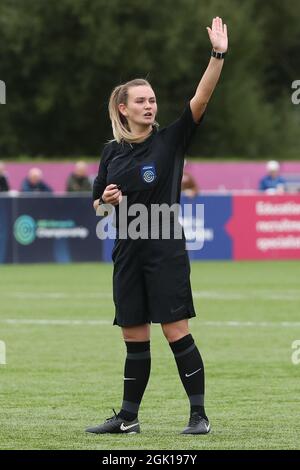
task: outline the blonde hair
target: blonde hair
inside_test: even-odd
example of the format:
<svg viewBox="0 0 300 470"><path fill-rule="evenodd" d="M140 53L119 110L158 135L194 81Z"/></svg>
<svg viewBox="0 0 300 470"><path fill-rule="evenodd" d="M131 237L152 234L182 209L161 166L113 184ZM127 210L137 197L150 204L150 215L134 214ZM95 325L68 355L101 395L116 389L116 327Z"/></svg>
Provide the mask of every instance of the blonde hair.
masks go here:
<svg viewBox="0 0 300 470"><path fill-rule="evenodd" d="M147 80L143 79L134 79L118 86L114 88L111 94L108 107L109 111L110 121L111 119L113 134L115 139L119 144L123 139L129 143L138 143L143 141L146 137L137 136L131 132L126 117L121 114L118 107L120 103L127 104L128 100L128 94L129 88L139 86L148 86L152 88L150 84ZM159 126L155 121L154 126Z"/></svg>

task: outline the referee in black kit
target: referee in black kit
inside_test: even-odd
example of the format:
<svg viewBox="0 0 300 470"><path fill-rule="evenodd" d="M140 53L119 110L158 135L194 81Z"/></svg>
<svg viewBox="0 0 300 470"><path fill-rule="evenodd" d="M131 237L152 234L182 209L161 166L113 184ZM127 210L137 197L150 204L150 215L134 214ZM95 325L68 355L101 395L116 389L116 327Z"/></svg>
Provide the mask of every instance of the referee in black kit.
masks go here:
<svg viewBox="0 0 300 470"><path fill-rule="evenodd" d="M118 237L121 229L117 221L117 235L112 255L114 264L113 283L113 295L116 311L114 324L121 327L127 350L124 373L124 389L121 410L102 424L87 428L87 432L99 434L108 433L140 433L138 411L150 374L150 322L159 323L174 355L180 377L190 402L190 419L182 434L207 434L210 430L210 424L204 409L204 368L202 359L188 327L188 319L195 316L190 281L190 267L185 245L183 230L181 239L175 239L173 230L168 240L161 237L154 239L144 237L137 239ZM109 109L114 139L105 146L93 190L94 208L104 203L115 206L117 218L120 211L119 205L126 196L128 208L137 203L143 204L150 213L152 204L166 204L170 207L175 203L179 204L184 155L194 132L201 120L206 107L219 79L228 45L227 28L217 16L212 22L212 27L207 29L212 46L211 59L194 95L179 118L166 128L158 129L156 121L157 106L154 91L146 80L136 79L116 87L110 96Z"/></svg>

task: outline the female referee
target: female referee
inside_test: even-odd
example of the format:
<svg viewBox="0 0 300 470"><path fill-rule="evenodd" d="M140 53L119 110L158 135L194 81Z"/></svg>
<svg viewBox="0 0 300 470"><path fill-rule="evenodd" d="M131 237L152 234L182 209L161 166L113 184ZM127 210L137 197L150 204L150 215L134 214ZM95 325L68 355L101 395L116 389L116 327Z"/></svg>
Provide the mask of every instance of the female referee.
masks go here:
<svg viewBox="0 0 300 470"><path fill-rule="evenodd" d="M138 411L150 374L150 322L159 323L174 355L180 377L190 403L190 419L182 434L207 434L210 430L210 424L204 409L204 365L200 354L189 331L188 319L195 316L190 283L190 267L185 245L184 233L180 240L171 235L169 239L155 238L122 238L118 236L120 228L117 222L117 235L112 255L114 264L113 283L113 295L116 310L114 324L121 326L127 352L125 363L123 399L120 411L102 424L87 428L87 432L99 434L108 433L140 433ZM193 134L199 123L219 79L228 45L227 28L217 16L212 22L212 27L207 29L212 46L211 58L194 96L189 102L180 118L164 129L158 129L155 120L157 109L155 94L149 83L141 79L133 80L115 88L110 98L109 111L115 139L105 146L93 190L94 208L104 203L114 205L117 214L126 195L128 208L137 203L142 204L150 210L153 204L179 204L184 155Z"/></svg>

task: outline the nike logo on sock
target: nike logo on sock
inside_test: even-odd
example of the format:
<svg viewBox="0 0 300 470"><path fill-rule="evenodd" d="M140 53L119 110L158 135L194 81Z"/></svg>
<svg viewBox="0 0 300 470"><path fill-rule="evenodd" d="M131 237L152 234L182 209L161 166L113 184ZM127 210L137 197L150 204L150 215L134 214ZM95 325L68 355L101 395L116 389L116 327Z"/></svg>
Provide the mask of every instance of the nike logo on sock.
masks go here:
<svg viewBox="0 0 300 470"><path fill-rule="evenodd" d="M186 372L185 377L189 377L193 375L202 369L203 368L199 368L199 369L189 374L187 374Z"/></svg>
<svg viewBox="0 0 300 470"><path fill-rule="evenodd" d="M133 424L131 425L125 426L124 422L123 424L122 422L120 428L123 431L125 431L136 426L138 426L138 423Z"/></svg>
<svg viewBox="0 0 300 470"><path fill-rule="evenodd" d="M124 380L136 380L136 378L128 378L124 377Z"/></svg>

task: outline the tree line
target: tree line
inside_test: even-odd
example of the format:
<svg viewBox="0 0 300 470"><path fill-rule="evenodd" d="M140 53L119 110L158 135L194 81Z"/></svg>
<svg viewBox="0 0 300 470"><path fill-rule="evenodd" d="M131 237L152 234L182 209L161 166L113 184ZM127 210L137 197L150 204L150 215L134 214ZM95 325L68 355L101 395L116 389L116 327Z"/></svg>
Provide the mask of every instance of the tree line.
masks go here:
<svg viewBox="0 0 300 470"><path fill-rule="evenodd" d="M115 85L136 77L148 78L157 94L159 111L157 119L161 126L165 126L179 115L188 99L192 96L210 58L210 44L206 29L213 16L221 16L228 26L229 38L229 51L225 61L221 79L210 103L203 124L196 135L190 150L191 155L214 157L300 158L299 130L300 107L291 103L292 82L300 78L300 11L295 0L248 0L244 2L237 0L163 0L159 2L154 0L1 0L0 7L0 79L6 83L6 105L0 105L0 158L23 155L56 157L61 156L100 155L104 142L112 137L107 108L110 93Z"/></svg>

